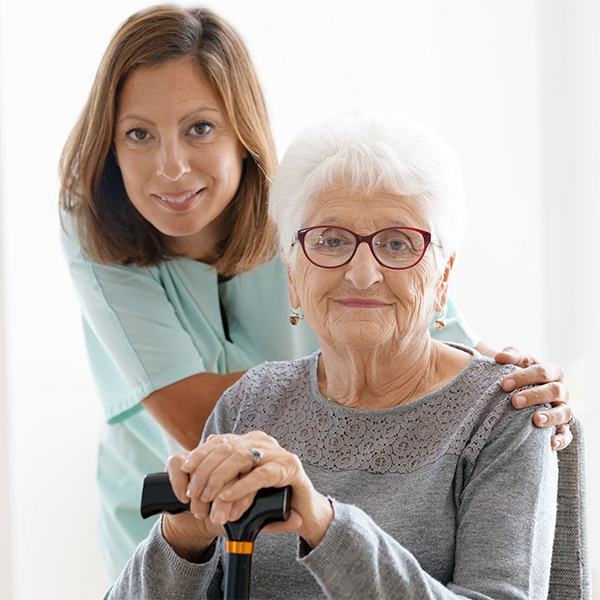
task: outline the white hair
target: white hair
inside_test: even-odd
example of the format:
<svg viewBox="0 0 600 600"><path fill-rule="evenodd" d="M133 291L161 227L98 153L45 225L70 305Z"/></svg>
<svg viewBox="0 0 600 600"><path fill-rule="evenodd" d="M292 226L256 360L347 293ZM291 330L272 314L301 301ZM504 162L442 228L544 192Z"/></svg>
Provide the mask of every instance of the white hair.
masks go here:
<svg viewBox="0 0 600 600"><path fill-rule="evenodd" d="M364 113L336 115L308 127L292 141L282 161L270 195L269 213L277 227L285 261L290 265L297 246L291 247L298 230L309 225L308 220L317 205L320 195L332 189L343 187L368 195L380 191L402 196L403 202L411 202L423 218L434 242L442 246L443 264L457 251L466 223L464 192L460 165L453 149L438 136L413 120L401 116Z"/></svg>

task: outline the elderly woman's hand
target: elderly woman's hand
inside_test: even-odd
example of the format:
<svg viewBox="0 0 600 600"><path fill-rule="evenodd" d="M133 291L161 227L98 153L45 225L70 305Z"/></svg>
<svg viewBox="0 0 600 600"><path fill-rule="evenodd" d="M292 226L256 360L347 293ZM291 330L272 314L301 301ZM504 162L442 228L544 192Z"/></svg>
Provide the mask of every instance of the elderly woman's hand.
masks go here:
<svg viewBox="0 0 600 600"><path fill-rule="evenodd" d="M201 510L196 517L186 513L174 515L164 514L162 518L162 532L164 537L178 555L190 562L197 563L203 562L207 551L216 537L224 535L224 531L222 527L213 523L207 518L202 518ZM166 467L174 493L181 502L188 503L189 499L186 494L190 476L181 469L190 452L181 452L169 457Z"/></svg>
<svg viewBox="0 0 600 600"><path fill-rule="evenodd" d="M515 365L522 368L505 377L502 382L503 389L510 391L528 385L536 386L515 395L512 400L516 408L548 403L552 405L552 409L536 412L533 418L534 423L539 427L556 426L556 432L551 441L553 449L565 449L573 439L568 423L573 416L573 411L568 405L569 391L565 381L564 371L558 365L547 363L539 363L529 354L521 351L514 347L510 346L495 355L495 359L498 363Z"/></svg>
<svg viewBox="0 0 600 600"><path fill-rule="evenodd" d="M180 500L189 498L191 513L202 522L210 521L205 530L215 532L215 528L240 518L251 504L257 491L263 488L293 486L292 509L287 522L270 524L266 529L270 531L296 531L313 548L322 540L333 518L333 509L328 499L316 491L304 470L298 457L282 448L275 439L259 430L243 435L227 434L209 436L206 442L188 454L178 470L173 468L180 459L170 462L169 473L175 493Z"/></svg>

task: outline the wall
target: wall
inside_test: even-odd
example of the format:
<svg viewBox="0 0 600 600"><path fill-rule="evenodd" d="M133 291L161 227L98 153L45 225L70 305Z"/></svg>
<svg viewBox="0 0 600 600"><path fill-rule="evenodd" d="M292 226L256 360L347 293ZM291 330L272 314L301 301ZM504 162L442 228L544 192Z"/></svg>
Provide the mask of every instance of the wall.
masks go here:
<svg viewBox="0 0 600 600"><path fill-rule="evenodd" d="M459 153L465 171L470 217L469 231L456 264L451 290L470 322L489 344L499 348L510 343L525 348L541 359L559 362L567 369L577 413L591 424L599 409L593 381L598 324L592 312L598 301L598 250L594 234L598 227L598 12L596 2L511 0L467 1L373 0L367 4L351 0L306 0L301 3L261 0L214 0L206 3L232 22L244 34L264 85L280 155L302 125L336 110L374 108L397 111L416 118L446 137ZM131 0L105 0L101 5L71 0L17 2L0 0L0 211L5 322L6 399L0 395L0 430L8 428L8 456L0 452L0 476L8 471L9 493L0 510L11 524L12 563L6 571L11 581L0 580L0 596L20 600L101 598L107 584L98 551L95 527L97 499L94 484L95 452L101 417L83 350L78 308L58 246L57 165L62 145L82 107L103 50L120 21L145 4ZM596 577L600 569L600 523L595 519L591 536ZM599 483L591 477L592 505L600 503ZM599 445L590 440L590 463L600 457Z"/></svg>

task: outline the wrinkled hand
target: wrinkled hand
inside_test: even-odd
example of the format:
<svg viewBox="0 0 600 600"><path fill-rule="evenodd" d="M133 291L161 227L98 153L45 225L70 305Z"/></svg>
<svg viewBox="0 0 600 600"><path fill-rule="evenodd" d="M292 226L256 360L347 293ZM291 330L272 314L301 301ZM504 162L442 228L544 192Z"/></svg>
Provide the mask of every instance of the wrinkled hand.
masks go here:
<svg viewBox="0 0 600 600"><path fill-rule="evenodd" d="M533 417L534 424L540 427L556 426L556 433L551 439L552 448L558 450L566 448L571 442L573 437L568 424L573 416L573 411L568 405L569 391L565 381L565 374L562 368L557 365L549 363L538 363L532 355L521 351L513 346L509 346L494 356L496 362L503 364L514 364L522 369L506 376L502 381L502 386L505 391L510 391L525 386L532 385L537 386L521 392L513 396L512 401L515 408L519 408L548 403L552 405L551 409L536 412Z"/></svg>
<svg viewBox="0 0 600 600"><path fill-rule="evenodd" d="M179 556L193 563L199 563L203 561L207 550L216 537L225 535L223 528L215 524L209 518L196 517L190 514L183 513L174 515L168 514L162 514L162 532L165 539ZM185 451L169 457L166 468L174 493L182 503L188 503L189 499L186 494L189 476L180 469L190 453Z"/></svg>
<svg viewBox="0 0 600 600"><path fill-rule="evenodd" d="M321 541L333 517L333 510L327 498L315 490L298 457L282 448L275 439L258 430L244 435L226 434L209 436L205 443L189 453L181 453L169 459L168 470L174 492L180 501L190 501L190 509L196 519L204 524L204 536L216 535L227 521L236 521L250 507L258 490L263 488L292 486L293 491L291 512L287 521L268 525L266 531L296 531L313 548ZM263 455L257 463L252 461L251 449L258 449Z"/></svg>

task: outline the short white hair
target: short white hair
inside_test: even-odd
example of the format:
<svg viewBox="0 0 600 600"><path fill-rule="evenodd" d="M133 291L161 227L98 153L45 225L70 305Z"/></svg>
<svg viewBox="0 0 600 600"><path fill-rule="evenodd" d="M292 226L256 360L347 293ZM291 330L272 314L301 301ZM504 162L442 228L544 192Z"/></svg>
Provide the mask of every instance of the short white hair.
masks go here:
<svg viewBox="0 0 600 600"><path fill-rule="evenodd" d="M293 140L284 156L270 194L269 213L277 227L285 262L290 265L297 245L292 247L297 231L308 225L307 220L316 207L320 195L330 190L343 187L368 195L380 191L397 195L416 206L434 240L441 245L444 263L456 252L466 225L466 217L461 168L454 150L441 138L423 126L408 118L391 114L362 113L336 115L308 127Z"/></svg>

